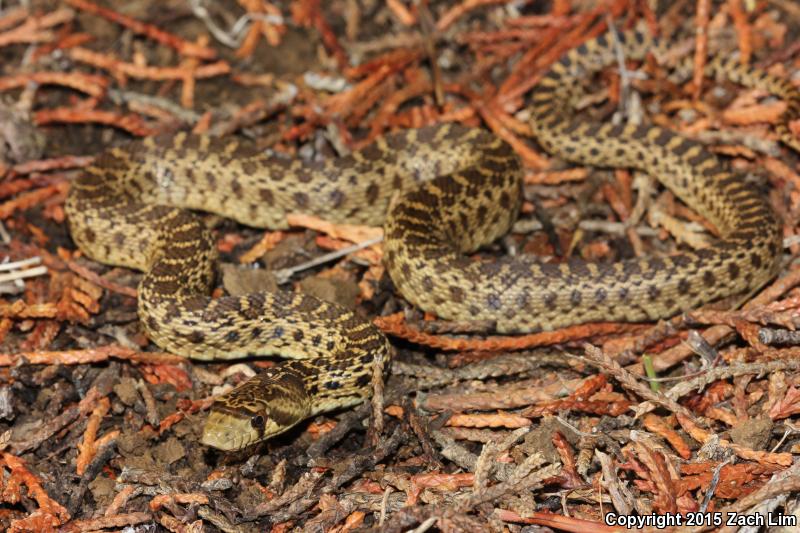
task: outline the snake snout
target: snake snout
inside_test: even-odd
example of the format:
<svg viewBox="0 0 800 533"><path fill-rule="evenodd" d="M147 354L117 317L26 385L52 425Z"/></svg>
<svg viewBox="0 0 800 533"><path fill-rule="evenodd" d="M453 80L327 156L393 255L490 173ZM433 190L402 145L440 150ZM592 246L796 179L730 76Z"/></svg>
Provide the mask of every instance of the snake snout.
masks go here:
<svg viewBox="0 0 800 533"><path fill-rule="evenodd" d="M262 432L252 424L250 418L235 415L228 413L212 410L205 424L201 440L202 444L225 451L234 451L242 449L255 442L262 439Z"/></svg>

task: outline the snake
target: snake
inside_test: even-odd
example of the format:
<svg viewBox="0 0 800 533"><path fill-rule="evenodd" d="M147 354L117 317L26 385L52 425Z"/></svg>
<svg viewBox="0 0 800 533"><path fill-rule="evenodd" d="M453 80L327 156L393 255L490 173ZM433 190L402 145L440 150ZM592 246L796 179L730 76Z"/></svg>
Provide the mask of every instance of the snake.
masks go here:
<svg viewBox="0 0 800 533"><path fill-rule="evenodd" d="M150 137L106 150L72 183L65 205L71 236L80 250L94 261L143 271L137 298L138 317L147 336L163 350L201 361L274 355L284 359L217 398L210 409L200 442L223 451L239 450L279 434L316 414L357 405L370 395L372 374L377 361L389 361L393 349L384 334L369 320L344 307L301 292L281 291L212 297L218 252L212 228L199 211L220 215L254 228L285 229L288 212L312 213L335 223L384 225L383 261L394 286L409 303L447 321L490 321L499 334L545 331L593 321L654 321L727 297L749 295L777 274L782 247L781 228L773 210L759 192L730 170L700 143L653 125L598 123L579 117L575 105L587 92L580 82L616 62L618 55L640 61L659 45L647 32L634 30L625 33L607 32L568 51L552 65L533 90L527 109L530 128L539 145L553 156L581 165L638 169L654 177L715 227L719 235L706 247L612 262L563 261L547 263L526 254L488 260L474 257L474 252L508 233L520 213L524 168L510 144L487 130L447 122L388 134L349 154L320 161L282 158L262 152L240 139L178 133ZM800 114L800 93L789 81L740 64L735 58L720 58L707 62L704 74L763 89L787 101L785 117L776 128L779 139L796 150L800 144L788 129L788 118Z"/></svg>

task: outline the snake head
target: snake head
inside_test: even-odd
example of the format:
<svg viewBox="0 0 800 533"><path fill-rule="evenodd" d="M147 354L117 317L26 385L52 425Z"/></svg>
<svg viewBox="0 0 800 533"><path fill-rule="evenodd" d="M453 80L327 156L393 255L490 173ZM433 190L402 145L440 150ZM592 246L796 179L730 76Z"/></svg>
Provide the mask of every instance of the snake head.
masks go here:
<svg viewBox="0 0 800 533"><path fill-rule="evenodd" d="M280 426L267 412L256 412L238 411L234 412L213 407L204 427L201 442L206 445L225 451L236 451L280 433L291 427Z"/></svg>
<svg viewBox="0 0 800 533"><path fill-rule="evenodd" d="M302 380L293 373L281 371L280 365L256 376L224 395L216 399L204 427L201 443L225 451L236 451L284 432L309 416L311 403Z"/></svg>

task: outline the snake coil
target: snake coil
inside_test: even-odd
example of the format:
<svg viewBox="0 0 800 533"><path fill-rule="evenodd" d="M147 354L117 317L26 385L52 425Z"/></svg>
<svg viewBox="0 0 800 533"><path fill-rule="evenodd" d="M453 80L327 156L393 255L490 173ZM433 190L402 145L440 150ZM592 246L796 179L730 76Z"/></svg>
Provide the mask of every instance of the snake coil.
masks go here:
<svg viewBox="0 0 800 533"><path fill-rule="evenodd" d="M584 94L578 81L616 61L611 34L591 40L566 54L538 84L529 109L533 134L544 149L571 162L608 167L634 167L657 177L674 194L716 226L721 237L707 248L601 264L574 260L559 264L543 264L530 257L503 258L492 262L474 261L466 255L506 233L517 217L521 200L521 164L509 145L485 131L447 124L392 134L351 155L323 162L285 161L267 157L237 141L180 134L153 138L106 151L71 187L66 206L72 238L85 254L100 262L145 271L138 290L138 313L148 337L165 350L195 359L225 359L276 354L289 359L237 387L214 403L201 441L223 450L235 450L282 432L313 414L360 403L368 395L373 360L389 357L389 342L374 325L340 306L299 293L279 292L210 298L217 254L214 238L195 209L220 214L252 227L285 228L285 214L299 210L335 221L385 226L384 260L393 282L408 301L441 317L456 320L491 320L502 333L546 330L594 320L644 321L666 317L716 299L749 293L775 276L781 251L781 230L765 199L722 166L702 145L653 126L596 124L573 117L574 103ZM723 76L744 85L763 87L788 101L787 118L800 112L799 91L786 81L725 59L709 62L706 74ZM646 34L635 32L615 36L626 58L642 58L656 45ZM784 121L777 129L781 139L798 148ZM401 197L389 207L391 197L399 192Z"/></svg>

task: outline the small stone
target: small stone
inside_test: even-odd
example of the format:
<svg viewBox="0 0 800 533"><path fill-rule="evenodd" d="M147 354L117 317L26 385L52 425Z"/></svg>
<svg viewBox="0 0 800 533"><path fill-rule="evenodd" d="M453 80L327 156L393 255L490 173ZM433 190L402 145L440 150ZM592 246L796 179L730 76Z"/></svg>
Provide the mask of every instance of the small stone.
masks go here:
<svg viewBox="0 0 800 533"><path fill-rule="evenodd" d="M769 418L756 418L743 421L732 428L730 432L731 438L734 443L741 446L755 450L764 450L770 441L773 425L773 421Z"/></svg>
<svg viewBox="0 0 800 533"><path fill-rule="evenodd" d="M15 417L13 406L13 394L10 386L0 387L0 419L13 420Z"/></svg>
<svg viewBox="0 0 800 533"><path fill-rule="evenodd" d="M113 478L108 477L104 475L99 475L89 483L88 487L91 492L95 502L103 507L111 502L116 492L115 490L116 482Z"/></svg>
<svg viewBox="0 0 800 533"><path fill-rule="evenodd" d="M240 296L257 292L274 292L277 288L277 282L274 274L270 271L259 269L253 269L238 267L231 264L221 264L222 280L223 286L228 293L234 296Z"/></svg>
<svg viewBox="0 0 800 533"><path fill-rule="evenodd" d="M139 394L136 388L136 380L130 377L123 377L118 384L114 385L112 390L117 396L121 402L127 406L133 406L139 398Z"/></svg>
<svg viewBox="0 0 800 533"><path fill-rule="evenodd" d="M186 453L183 445L176 437L172 437L157 446L153 454L155 460L159 463L164 463L171 464L183 458Z"/></svg>
<svg viewBox="0 0 800 533"><path fill-rule="evenodd" d="M354 310L356 306L356 300L360 292L357 284L349 280L337 278L324 278L315 276L303 279L299 284L300 290L306 293L325 301L331 302Z"/></svg>

